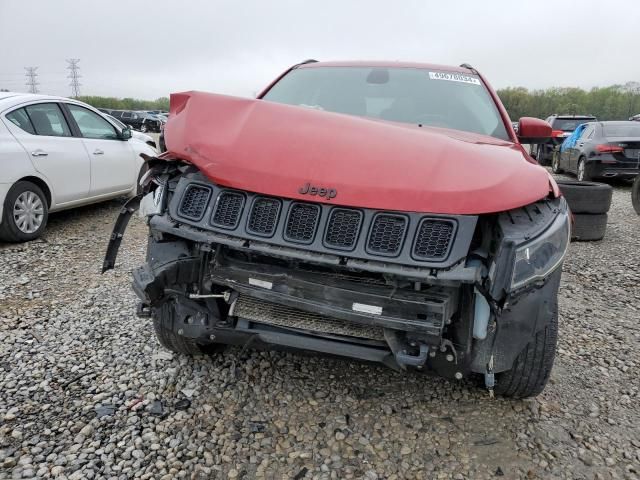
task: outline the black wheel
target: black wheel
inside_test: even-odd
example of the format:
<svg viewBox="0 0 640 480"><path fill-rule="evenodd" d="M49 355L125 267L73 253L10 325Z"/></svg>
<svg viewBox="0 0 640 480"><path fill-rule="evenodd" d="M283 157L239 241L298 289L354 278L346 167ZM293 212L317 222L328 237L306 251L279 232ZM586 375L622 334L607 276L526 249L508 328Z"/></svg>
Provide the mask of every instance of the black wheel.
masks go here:
<svg viewBox="0 0 640 480"><path fill-rule="evenodd" d="M140 127L139 131L143 133L146 133L147 131L147 127L143 122L140 126Z"/></svg>
<svg viewBox="0 0 640 480"><path fill-rule="evenodd" d="M536 396L542 392L549 378L553 366L556 350L558 330L557 304L553 310L548 323L545 328L539 331L518 356L510 370L497 374L495 392L506 397L521 398Z"/></svg>
<svg viewBox="0 0 640 480"><path fill-rule="evenodd" d="M603 183L591 182L582 182L567 180L558 180L557 183L561 191L565 197L573 214L578 214L582 213L595 214L600 214L609 212L612 199L612 186Z"/></svg>
<svg viewBox="0 0 640 480"><path fill-rule="evenodd" d="M577 168L577 177L578 181L590 181L591 177L587 169L586 159L584 157L580 157Z"/></svg>
<svg viewBox="0 0 640 480"><path fill-rule="evenodd" d="M574 214L573 216L574 222L571 231L571 236L574 241L595 241L600 240L605 236L607 221L607 213L602 214Z"/></svg>
<svg viewBox="0 0 640 480"><path fill-rule="evenodd" d="M552 172L556 174L560 174L563 173L563 169L560 166L560 152L556 150L554 150L552 160Z"/></svg>
<svg viewBox="0 0 640 480"><path fill-rule="evenodd" d="M48 205L46 197L38 186L28 181L19 181L11 187L5 198L3 209L2 221L0 225L0 240L12 242L21 242L33 240L41 236L46 226L48 218Z"/></svg>
<svg viewBox="0 0 640 480"><path fill-rule="evenodd" d="M636 176L636 177L632 187L632 202L634 209L639 216L640 214L640 175Z"/></svg>
<svg viewBox="0 0 640 480"><path fill-rule="evenodd" d="M178 334L179 327L175 324L177 319L174 301L168 300L152 310L153 323L156 337L161 345L174 352L182 354L196 355L211 354L224 350L224 345L216 344L200 344L191 339Z"/></svg>

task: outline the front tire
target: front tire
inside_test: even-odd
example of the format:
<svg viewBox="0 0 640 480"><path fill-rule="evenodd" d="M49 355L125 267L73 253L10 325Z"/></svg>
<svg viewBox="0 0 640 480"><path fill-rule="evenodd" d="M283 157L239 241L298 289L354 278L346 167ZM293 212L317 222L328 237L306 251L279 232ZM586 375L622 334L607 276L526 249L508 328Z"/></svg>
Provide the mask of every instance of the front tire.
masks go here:
<svg viewBox="0 0 640 480"><path fill-rule="evenodd" d="M42 190L32 182L20 181L13 185L5 197L2 220L0 227L0 240L11 242L24 242L33 240L41 236L45 229L48 219L48 206L47 199Z"/></svg>
<svg viewBox="0 0 640 480"><path fill-rule="evenodd" d="M518 356L510 370L497 374L497 381L495 392L503 396L515 398L524 398L536 396L542 392L549 379L556 353L558 330L557 304L553 309L551 318L546 326L537 333Z"/></svg>
<svg viewBox="0 0 640 480"><path fill-rule="evenodd" d="M205 345L197 343L194 339L188 338L178 334L178 327L176 324L177 318L174 301L168 300L152 310L153 323L156 337L161 345L169 350L179 354L196 355L210 354L219 352L224 349L224 345L216 344L209 344Z"/></svg>
<svg viewBox="0 0 640 480"><path fill-rule="evenodd" d="M563 169L560 166L560 153L556 151L554 151L552 161L552 172L555 174L559 174L563 173Z"/></svg>
<svg viewBox="0 0 640 480"><path fill-rule="evenodd" d="M591 177L587 171L586 159L582 156L579 160L577 170L577 177L578 181L590 181Z"/></svg>

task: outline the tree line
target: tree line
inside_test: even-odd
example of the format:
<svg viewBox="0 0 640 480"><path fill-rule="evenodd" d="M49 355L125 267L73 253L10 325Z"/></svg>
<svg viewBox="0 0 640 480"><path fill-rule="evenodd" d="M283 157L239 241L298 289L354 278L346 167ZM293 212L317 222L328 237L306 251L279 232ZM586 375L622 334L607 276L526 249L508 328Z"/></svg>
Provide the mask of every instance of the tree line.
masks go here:
<svg viewBox="0 0 640 480"><path fill-rule="evenodd" d="M554 113L561 114L591 114L602 120L627 120L630 116L640 113L640 82L629 82L623 85L616 85L608 87L598 87L587 90L576 88L551 88L543 90L529 90L523 87L512 87L501 89L497 92L513 121L525 116L535 117L543 119ZM82 96L78 99L97 108L106 108L122 110L169 110L169 97L162 97L154 100L93 96Z"/></svg>
<svg viewBox="0 0 640 480"><path fill-rule="evenodd" d="M551 88L544 90L531 90L521 87L500 89L497 92L509 114L511 119L515 121L524 116L535 117L544 119L552 114L588 114L596 116L600 120L625 120L634 115L640 113L640 82L628 82L627 84L596 88L585 90L578 88Z"/></svg>
<svg viewBox="0 0 640 480"><path fill-rule="evenodd" d="M158 110L169 111L169 97L163 97L153 100L146 100L131 98L123 98L96 96L79 96L77 99L90 105L96 108L104 108L116 110Z"/></svg>

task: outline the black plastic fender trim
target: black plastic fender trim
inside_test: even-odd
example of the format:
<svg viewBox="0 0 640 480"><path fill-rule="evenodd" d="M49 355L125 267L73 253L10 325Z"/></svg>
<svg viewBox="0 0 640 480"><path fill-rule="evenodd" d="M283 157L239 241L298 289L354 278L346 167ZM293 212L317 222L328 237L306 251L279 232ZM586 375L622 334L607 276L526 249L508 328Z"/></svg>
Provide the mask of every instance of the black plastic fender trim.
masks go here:
<svg viewBox="0 0 640 480"><path fill-rule="evenodd" d="M128 200L122 208L115 223L107 248L101 272L103 274L107 271L114 268L118 252L126 229L131 217L139 208L143 195L140 194Z"/></svg>

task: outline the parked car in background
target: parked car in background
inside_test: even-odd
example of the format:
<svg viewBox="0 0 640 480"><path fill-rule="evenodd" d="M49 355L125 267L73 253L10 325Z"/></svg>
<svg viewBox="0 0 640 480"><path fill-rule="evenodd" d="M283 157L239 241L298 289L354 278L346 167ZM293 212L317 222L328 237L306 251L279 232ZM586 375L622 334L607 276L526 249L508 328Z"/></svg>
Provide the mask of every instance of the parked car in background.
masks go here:
<svg viewBox="0 0 640 480"><path fill-rule="evenodd" d="M635 115L629 118L630 121L640 121L640 114L636 114L638 115Z"/></svg>
<svg viewBox="0 0 640 480"><path fill-rule="evenodd" d="M155 132L160 132L160 128L162 124L162 121L154 116L145 112L141 112L122 110L113 110L111 113L112 116L134 129L144 133L148 131Z"/></svg>
<svg viewBox="0 0 640 480"><path fill-rule="evenodd" d="M554 173L570 172L576 175L578 180L583 181L601 178L634 178L640 171L640 123L631 121L606 121L602 122L590 122L579 126L571 136L567 138L560 148L560 152L555 154L552 163L552 169Z"/></svg>
<svg viewBox="0 0 640 480"><path fill-rule="evenodd" d="M97 109L76 100L50 96L9 92L0 94L0 239L7 241L25 241L35 239L43 233L50 212L101 201L124 195L135 195L143 164L140 154L155 155L155 150L145 143L131 138L131 129L117 127L106 119Z"/></svg>
<svg viewBox="0 0 640 480"><path fill-rule="evenodd" d="M139 140L144 142L153 148L157 149L156 143L151 136L133 129L131 129L132 138ZM120 129L130 128L119 120L109 114L105 114L106 117Z"/></svg>
<svg viewBox="0 0 640 480"><path fill-rule="evenodd" d="M549 124L536 118L520 118L516 137L500 99L475 68L397 62L307 62L291 68L255 100L192 91L171 95L171 114L165 129L168 151L161 158L151 159L142 200L133 199L117 221L102 269L112 269L127 217L138 202L150 228L146 263L134 272L134 290L141 299L140 316L152 317L157 339L167 348L185 355L219 351L226 344L302 349L383 363L396 369L417 370L454 379L483 375L488 389L513 398L538 395L547 383L554 359L558 329L557 294L570 231L568 207L550 173L532 161L522 145L546 140L552 132Z"/></svg>
<svg viewBox="0 0 640 480"><path fill-rule="evenodd" d="M113 110L114 109L103 108L99 108L97 109L103 113L110 115Z"/></svg>
<svg viewBox="0 0 640 480"><path fill-rule="evenodd" d="M554 149L560 145L580 124L593 121L597 121L596 117L589 115L563 115L553 114L545 120L552 126L552 137L545 143L537 145L534 156L541 165L548 165L552 158Z"/></svg>

